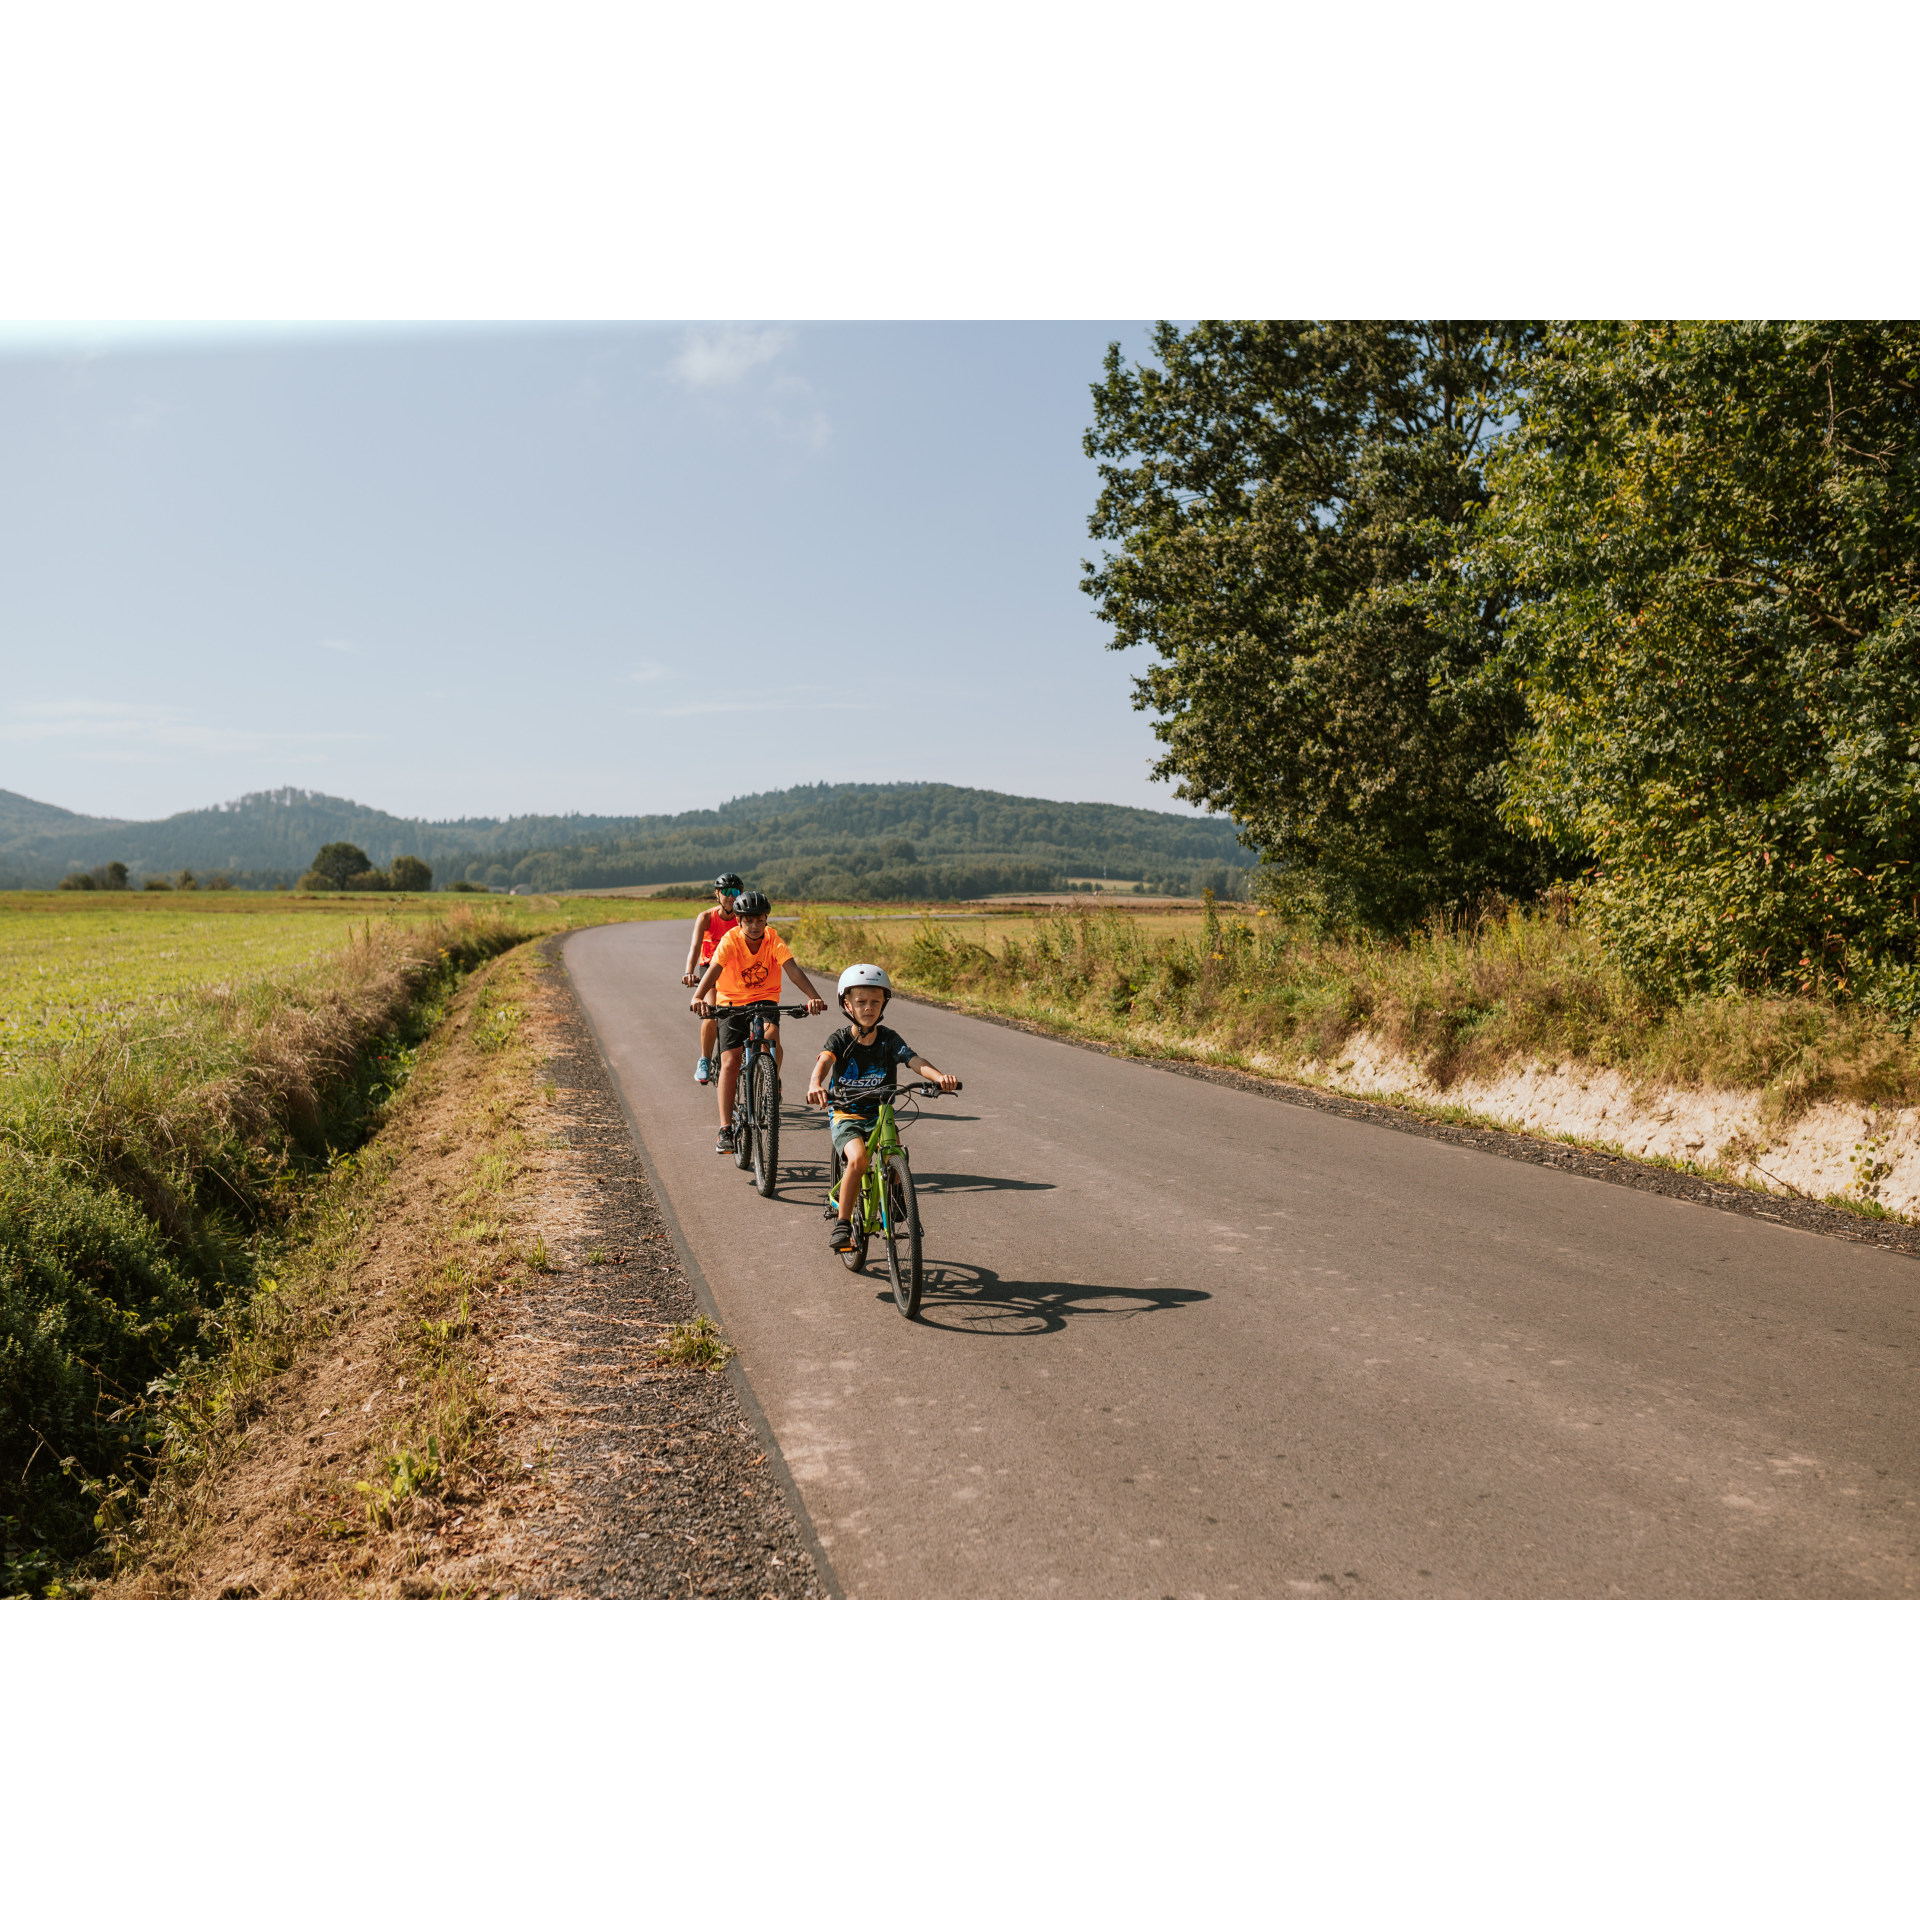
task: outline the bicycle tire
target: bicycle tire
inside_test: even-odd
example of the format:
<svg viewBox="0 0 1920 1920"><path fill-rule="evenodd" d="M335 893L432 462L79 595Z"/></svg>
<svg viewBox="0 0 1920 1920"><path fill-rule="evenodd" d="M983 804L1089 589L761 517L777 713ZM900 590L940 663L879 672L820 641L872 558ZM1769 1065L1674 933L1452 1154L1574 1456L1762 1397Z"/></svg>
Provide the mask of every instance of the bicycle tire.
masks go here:
<svg viewBox="0 0 1920 1920"><path fill-rule="evenodd" d="M896 1304L903 1317L916 1317L921 1304L923 1279L921 1232L912 1175L903 1155L890 1155L884 1176L887 1198L885 1233L888 1268Z"/></svg>
<svg viewBox="0 0 1920 1920"><path fill-rule="evenodd" d="M753 1062L753 1081L750 1102L754 1116L753 1169L755 1188L764 1197L773 1197L777 1185L779 1154L779 1091L776 1065L771 1055L762 1055Z"/></svg>
<svg viewBox="0 0 1920 1920"><path fill-rule="evenodd" d="M743 1060L737 1084L733 1111L734 1129L734 1164L742 1171L749 1170L753 1164L754 1153L752 1111L750 1097L752 1055Z"/></svg>

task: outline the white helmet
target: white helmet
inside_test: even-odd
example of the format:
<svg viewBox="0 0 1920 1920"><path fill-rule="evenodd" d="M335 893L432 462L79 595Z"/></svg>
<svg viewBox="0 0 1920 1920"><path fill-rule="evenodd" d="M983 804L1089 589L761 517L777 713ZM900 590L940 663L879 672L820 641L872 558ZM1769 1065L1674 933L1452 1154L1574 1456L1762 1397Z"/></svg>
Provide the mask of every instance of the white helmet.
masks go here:
<svg viewBox="0 0 1920 1920"><path fill-rule="evenodd" d="M838 978L837 992L840 1005L845 1011L845 996L849 990L858 987L879 988L889 1000L893 990L888 976L882 967L869 963L857 963L847 968Z"/></svg>

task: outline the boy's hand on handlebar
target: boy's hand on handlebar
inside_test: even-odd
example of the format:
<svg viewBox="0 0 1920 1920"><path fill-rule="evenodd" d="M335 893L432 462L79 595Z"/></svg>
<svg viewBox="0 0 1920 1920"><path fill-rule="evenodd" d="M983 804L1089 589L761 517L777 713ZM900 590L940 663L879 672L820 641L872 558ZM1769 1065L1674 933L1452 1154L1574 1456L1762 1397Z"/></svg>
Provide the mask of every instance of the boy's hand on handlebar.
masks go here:
<svg viewBox="0 0 1920 1920"><path fill-rule="evenodd" d="M827 1010L825 1000L817 994L809 998L807 1004L809 1013L815 1015L824 1014Z"/></svg>
<svg viewBox="0 0 1920 1920"><path fill-rule="evenodd" d="M682 984L686 987L690 988L694 986L696 981L696 975L690 971L683 975Z"/></svg>
<svg viewBox="0 0 1920 1920"><path fill-rule="evenodd" d="M709 1003L697 996L690 1003L690 1011L704 1019L710 1017Z"/></svg>
<svg viewBox="0 0 1920 1920"><path fill-rule="evenodd" d="M822 1108L826 1108L829 1102L829 1094L825 1087L809 1086L806 1096L807 1103L811 1106Z"/></svg>
<svg viewBox="0 0 1920 1920"><path fill-rule="evenodd" d="M961 1088L961 1082L957 1077L950 1074L941 1074L936 1076L934 1082L942 1091L950 1094L958 1092Z"/></svg>

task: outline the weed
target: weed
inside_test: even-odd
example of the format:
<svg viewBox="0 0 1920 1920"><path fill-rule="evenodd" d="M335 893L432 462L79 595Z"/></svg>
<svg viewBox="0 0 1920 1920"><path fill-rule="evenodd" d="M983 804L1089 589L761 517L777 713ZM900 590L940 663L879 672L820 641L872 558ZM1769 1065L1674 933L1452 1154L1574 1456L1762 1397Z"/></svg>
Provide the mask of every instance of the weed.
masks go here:
<svg viewBox="0 0 1920 1920"><path fill-rule="evenodd" d="M702 1312L691 1321L672 1325L652 1345L653 1357L650 1364L657 1368L679 1367L718 1372L734 1357L736 1349L723 1340L720 1328Z"/></svg>

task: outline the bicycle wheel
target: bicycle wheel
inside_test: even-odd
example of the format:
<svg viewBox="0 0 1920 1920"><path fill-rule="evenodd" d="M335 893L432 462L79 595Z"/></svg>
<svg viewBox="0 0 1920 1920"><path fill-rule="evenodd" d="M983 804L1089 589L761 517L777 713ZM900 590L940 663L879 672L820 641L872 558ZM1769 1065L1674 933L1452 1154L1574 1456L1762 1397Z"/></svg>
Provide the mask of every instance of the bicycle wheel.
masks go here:
<svg viewBox="0 0 1920 1920"><path fill-rule="evenodd" d="M890 1154L884 1176L886 1209L885 1232L888 1268L897 1307L904 1317L914 1317L920 1308L922 1292L921 1232L912 1175L903 1156Z"/></svg>
<svg viewBox="0 0 1920 1920"><path fill-rule="evenodd" d="M779 1092L776 1065L771 1055L762 1055L754 1061L750 1104L754 1114L753 1169L756 1189L764 1197L772 1197L777 1183L779 1150Z"/></svg>
<svg viewBox="0 0 1920 1920"><path fill-rule="evenodd" d="M751 1079L754 1058L750 1052L743 1060L736 1088L736 1096L733 1111L734 1133L734 1163L741 1171L752 1167L754 1157L752 1104L750 1099Z"/></svg>

